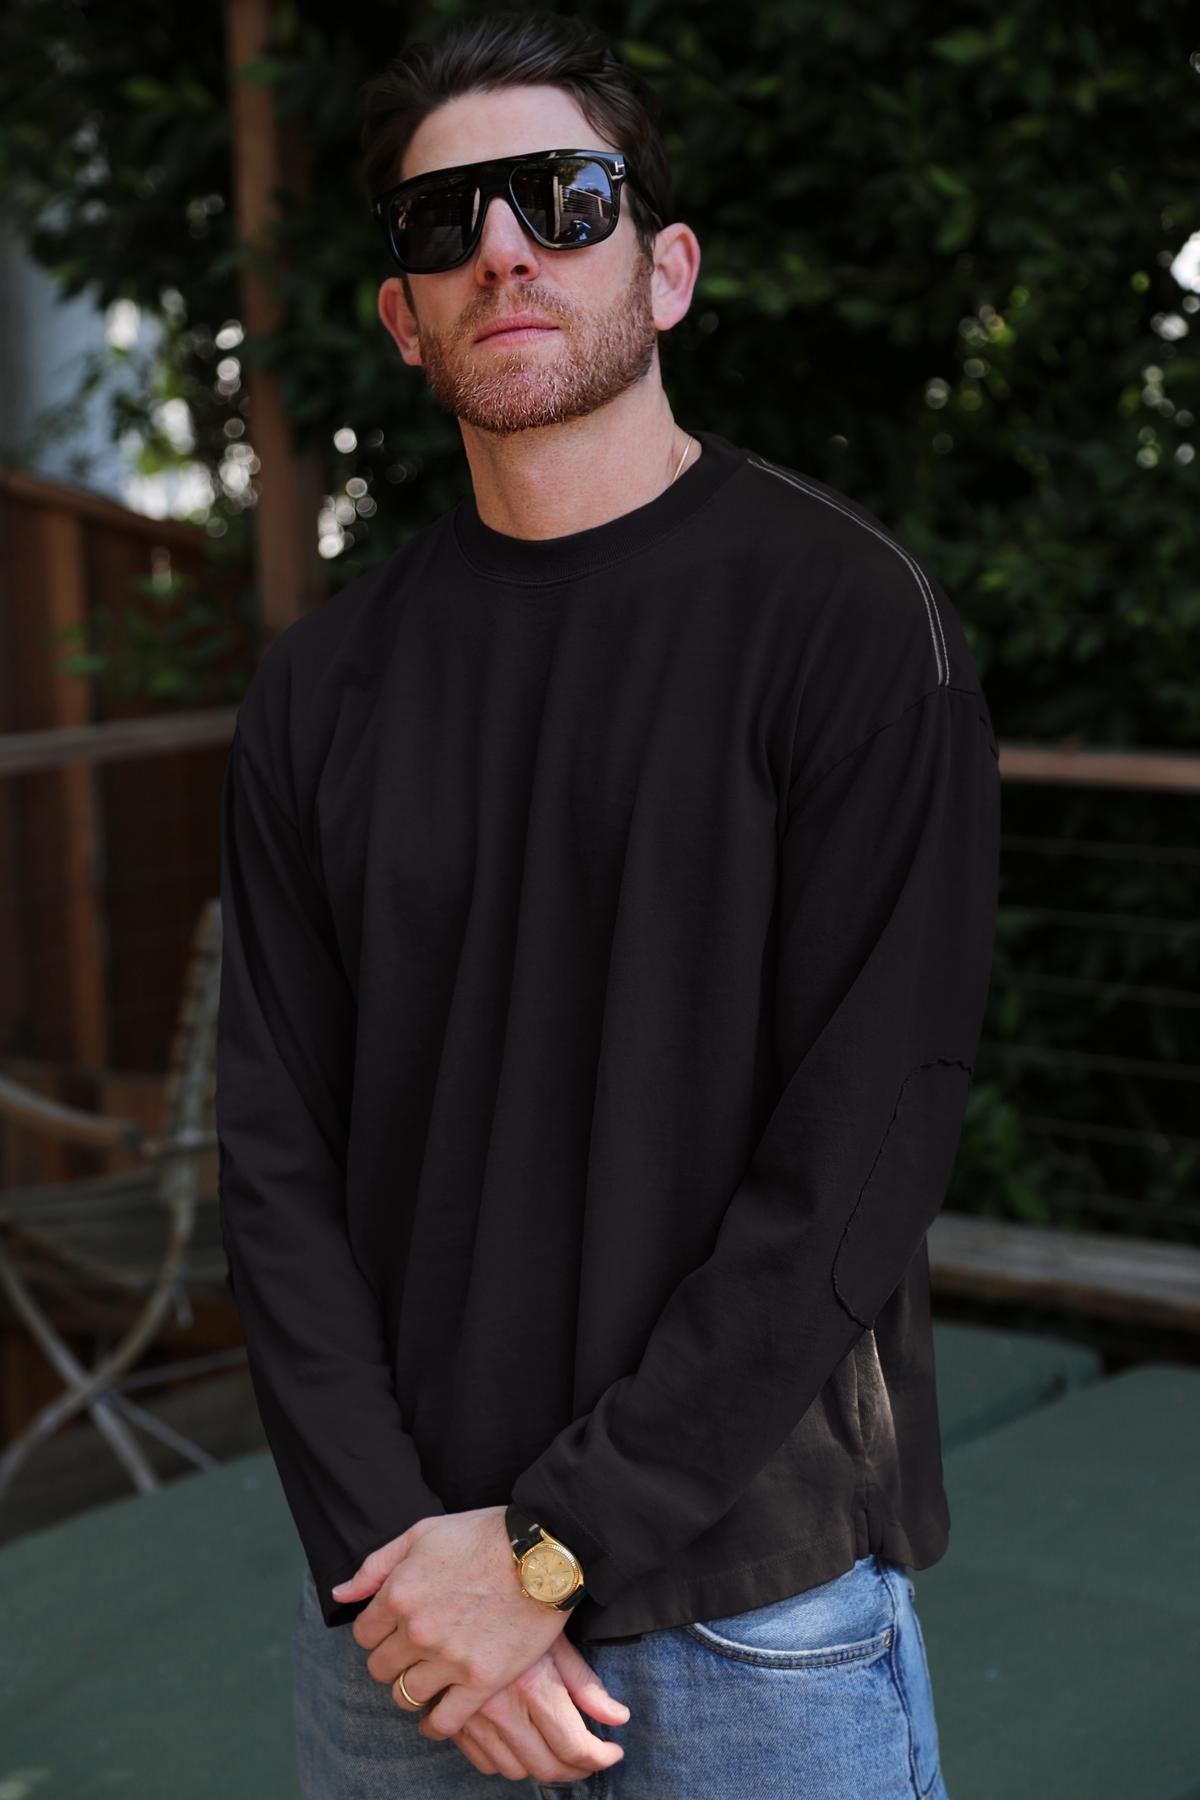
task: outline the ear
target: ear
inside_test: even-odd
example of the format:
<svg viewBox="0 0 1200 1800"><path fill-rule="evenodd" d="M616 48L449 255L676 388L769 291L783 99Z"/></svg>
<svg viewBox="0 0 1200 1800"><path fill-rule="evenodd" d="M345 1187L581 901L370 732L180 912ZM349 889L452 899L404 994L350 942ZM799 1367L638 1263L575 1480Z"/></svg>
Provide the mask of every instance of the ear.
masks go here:
<svg viewBox="0 0 1200 1800"><path fill-rule="evenodd" d="M690 227L681 221L666 226L657 234L651 278L651 301L653 321L657 331L668 331L688 313L700 269L701 255L699 241Z"/></svg>
<svg viewBox="0 0 1200 1800"><path fill-rule="evenodd" d="M419 343L419 325L403 281L398 277L389 277L382 282L378 294L377 308L380 320L396 344L404 361L411 366L419 366L421 362Z"/></svg>

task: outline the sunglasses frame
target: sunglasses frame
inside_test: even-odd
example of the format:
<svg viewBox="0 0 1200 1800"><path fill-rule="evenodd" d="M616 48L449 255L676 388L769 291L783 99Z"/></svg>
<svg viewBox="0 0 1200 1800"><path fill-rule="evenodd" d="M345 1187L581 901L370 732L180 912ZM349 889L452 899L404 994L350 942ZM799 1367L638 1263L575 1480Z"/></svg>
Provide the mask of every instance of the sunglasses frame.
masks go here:
<svg viewBox="0 0 1200 1800"><path fill-rule="evenodd" d="M581 149L557 149L522 154L429 171L397 185L373 201L372 210L378 220L394 262L407 274L435 274L456 268L469 259L477 247L491 198L506 197L523 229L543 247L559 251L590 248L611 236L619 221L622 185L628 179L637 189L652 218L664 223L643 187L629 169L626 158L619 153ZM545 238L531 225L512 191L513 174L522 167L546 162L558 157L586 158L606 167L612 189L613 207L612 221L602 233L585 243L562 245ZM464 177L471 177L480 189L480 207L462 255L433 269L411 270L398 249L392 229L393 208L397 198L428 186L451 186Z"/></svg>

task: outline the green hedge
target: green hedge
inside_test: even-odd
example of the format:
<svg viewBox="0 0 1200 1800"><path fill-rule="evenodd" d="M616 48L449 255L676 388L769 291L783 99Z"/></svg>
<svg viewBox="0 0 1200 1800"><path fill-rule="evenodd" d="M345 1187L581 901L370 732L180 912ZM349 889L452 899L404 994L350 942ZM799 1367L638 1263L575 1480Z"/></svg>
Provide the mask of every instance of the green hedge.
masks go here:
<svg viewBox="0 0 1200 1800"><path fill-rule="evenodd" d="M663 345L664 377L676 416L808 471L866 502L935 569L964 618L1002 738L1184 747L1198 742L1200 691L1193 648L1200 625L1197 297L1178 286L1170 263L1200 220L1200 75L1194 9L1182 3L917 7L782 0L754 7L637 0L584 9L663 94L680 215L698 231L704 260L691 312ZM1006 790L1005 906L990 1015L952 1200L971 1209L1086 1222L1132 1216L1140 1230L1194 1233L1197 926L1195 802L1012 787ZM238 432L253 440L242 388L217 389L218 333L239 315L222 8L181 9L129 0L118 9L12 0L0 24L0 207L64 291L131 298L164 321L165 351L150 363L126 352L113 430L140 429L148 470L177 459L151 417L164 398L187 400L200 461L216 472ZM285 325L232 353L277 369L300 441L319 446L331 496L365 483L345 551L325 566L332 590L457 501L468 480L458 430L401 360L374 314L377 285L392 270L355 186L357 86L402 46L465 8L310 3L280 7L275 41L254 72L302 128L312 165L310 196L287 202L277 246ZM209 528L238 543L249 518L240 494L219 491ZM340 453L333 434L349 425L357 446Z"/></svg>

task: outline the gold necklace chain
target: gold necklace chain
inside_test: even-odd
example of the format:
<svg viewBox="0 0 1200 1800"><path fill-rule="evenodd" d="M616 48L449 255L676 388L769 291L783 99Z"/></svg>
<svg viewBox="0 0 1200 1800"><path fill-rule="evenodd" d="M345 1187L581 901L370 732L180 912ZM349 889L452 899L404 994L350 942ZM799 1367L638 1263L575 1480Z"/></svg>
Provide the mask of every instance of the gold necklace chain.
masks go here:
<svg viewBox="0 0 1200 1800"><path fill-rule="evenodd" d="M693 440L689 434L682 454L674 474L671 481L668 485L672 485L677 478L682 469L684 462L693 443Z"/></svg>

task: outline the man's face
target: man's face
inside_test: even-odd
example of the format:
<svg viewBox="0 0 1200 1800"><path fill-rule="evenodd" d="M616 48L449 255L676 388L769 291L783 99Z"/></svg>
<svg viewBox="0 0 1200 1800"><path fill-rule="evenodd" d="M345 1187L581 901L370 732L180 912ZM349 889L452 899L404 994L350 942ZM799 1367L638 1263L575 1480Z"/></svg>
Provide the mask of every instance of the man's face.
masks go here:
<svg viewBox="0 0 1200 1800"><path fill-rule="evenodd" d="M641 254L625 185L616 231L599 244L580 249L548 250L527 234L505 196L490 200L478 246L466 262L449 271L411 277L411 310L398 277L382 284L379 312L407 362L421 366L436 402L460 420L501 436L590 414L642 379L657 357L657 330L651 300L652 263ZM426 118L409 144L398 179L477 160L557 148L623 149L599 136L567 92L547 85L468 93L446 103ZM556 328L522 339L476 339L493 318L531 311Z"/></svg>

